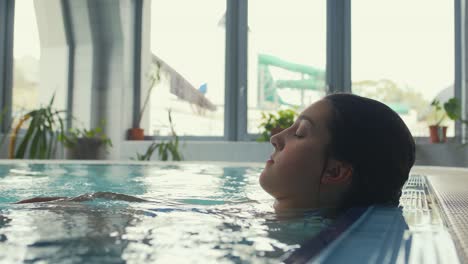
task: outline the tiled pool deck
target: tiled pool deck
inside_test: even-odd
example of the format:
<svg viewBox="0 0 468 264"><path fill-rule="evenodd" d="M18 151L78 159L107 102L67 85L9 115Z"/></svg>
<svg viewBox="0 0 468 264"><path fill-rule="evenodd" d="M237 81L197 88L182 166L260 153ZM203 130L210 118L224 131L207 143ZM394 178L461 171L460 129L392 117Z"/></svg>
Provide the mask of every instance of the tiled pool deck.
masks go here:
<svg viewBox="0 0 468 264"><path fill-rule="evenodd" d="M426 175L435 192L442 211L442 216L452 238L454 240L458 255L462 263L468 263L468 169L456 168L425 167L414 169L419 173Z"/></svg>
<svg viewBox="0 0 468 264"><path fill-rule="evenodd" d="M336 221L338 225L334 226L303 244L301 248L285 258L285 263L468 263L468 168L415 167L410 178L404 188L399 208L371 207L364 212L357 210L359 217L351 225L345 218L356 219L356 214L345 215ZM339 226L347 222L346 229Z"/></svg>

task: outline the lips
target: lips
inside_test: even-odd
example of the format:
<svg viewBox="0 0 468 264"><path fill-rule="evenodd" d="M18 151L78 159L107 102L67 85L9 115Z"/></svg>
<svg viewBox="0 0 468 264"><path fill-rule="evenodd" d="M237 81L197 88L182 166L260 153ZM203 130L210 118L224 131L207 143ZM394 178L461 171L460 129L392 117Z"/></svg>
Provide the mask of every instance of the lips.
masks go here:
<svg viewBox="0 0 468 264"><path fill-rule="evenodd" d="M273 164L274 162L273 158L271 155L270 157L267 161L267 163L269 163Z"/></svg>

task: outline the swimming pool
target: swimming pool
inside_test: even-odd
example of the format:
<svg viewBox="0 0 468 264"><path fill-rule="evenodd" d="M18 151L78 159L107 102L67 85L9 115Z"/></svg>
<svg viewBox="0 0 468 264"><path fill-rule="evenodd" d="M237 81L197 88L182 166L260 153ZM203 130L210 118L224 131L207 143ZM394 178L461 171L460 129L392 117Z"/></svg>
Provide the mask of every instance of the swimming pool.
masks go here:
<svg viewBox="0 0 468 264"><path fill-rule="evenodd" d="M273 200L258 186L258 177L262 169L262 165L202 164L122 164L10 162L0 165L0 262L30 262L67 263L71 262L98 263L138 263L145 262L168 263L277 263L285 253L293 251L302 243L329 225L331 221L314 214L292 219L277 217L271 207ZM102 199L85 202L57 202L26 204L10 204L19 200L40 196L73 196L95 192L113 192L126 194L145 199L149 202L130 202Z"/></svg>
<svg viewBox="0 0 468 264"><path fill-rule="evenodd" d="M0 161L0 263L206 263L309 263L457 263L468 260L466 221L464 216L468 214L466 187L468 183L468 169L416 168L405 185L399 208L372 207L351 209L333 222L313 212L294 218L276 215L272 208L273 199L260 188L257 181L264 164L230 163L132 163L108 162L104 164L84 161L74 162ZM109 195L87 202L56 202L25 204L11 204L19 200L40 196L74 196L97 192L111 192L125 194L147 200L146 202L130 202L108 199Z"/></svg>

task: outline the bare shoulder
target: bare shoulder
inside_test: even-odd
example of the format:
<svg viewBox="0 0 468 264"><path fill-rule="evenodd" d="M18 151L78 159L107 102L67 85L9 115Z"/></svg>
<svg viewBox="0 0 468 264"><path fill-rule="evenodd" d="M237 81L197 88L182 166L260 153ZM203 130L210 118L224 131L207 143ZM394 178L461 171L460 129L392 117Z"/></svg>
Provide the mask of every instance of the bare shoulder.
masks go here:
<svg viewBox="0 0 468 264"><path fill-rule="evenodd" d="M66 199L68 197L34 197L34 198L22 200L15 203L16 204L30 203L45 202L53 201L62 199Z"/></svg>

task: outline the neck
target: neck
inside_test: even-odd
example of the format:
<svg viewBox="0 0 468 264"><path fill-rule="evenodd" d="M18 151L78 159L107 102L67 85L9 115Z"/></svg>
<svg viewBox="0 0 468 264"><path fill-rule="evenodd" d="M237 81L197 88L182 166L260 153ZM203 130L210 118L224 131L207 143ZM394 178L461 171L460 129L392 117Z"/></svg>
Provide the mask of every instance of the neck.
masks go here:
<svg viewBox="0 0 468 264"><path fill-rule="evenodd" d="M308 203L298 203L292 200L284 199L276 199L273 205L276 214L283 216L302 216L305 212L313 210L319 210L321 216L330 218L334 218L338 213L336 207L322 206L317 206L312 203L306 204Z"/></svg>
<svg viewBox="0 0 468 264"><path fill-rule="evenodd" d="M296 201L289 199L276 199L274 203L273 207L276 213L282 213L297 212L301 212L318 208L319 207L312 204L314 203L299 203Z"/></svg>

